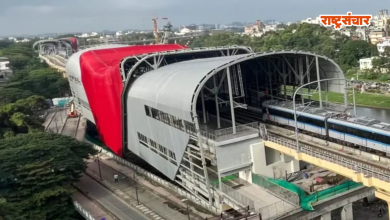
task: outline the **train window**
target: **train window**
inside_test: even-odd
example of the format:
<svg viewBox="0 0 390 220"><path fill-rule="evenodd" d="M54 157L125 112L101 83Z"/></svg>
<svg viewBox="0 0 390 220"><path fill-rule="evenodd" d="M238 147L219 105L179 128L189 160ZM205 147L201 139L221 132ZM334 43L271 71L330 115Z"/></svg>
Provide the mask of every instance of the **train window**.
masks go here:
<svg viewBox="0 0 390 220"><path fill-rule="evenodd" d="M303 116L298 116L297 120L300 122L301 122L312 125L319 127L325 127L324 121L319 120Z"/></svg>

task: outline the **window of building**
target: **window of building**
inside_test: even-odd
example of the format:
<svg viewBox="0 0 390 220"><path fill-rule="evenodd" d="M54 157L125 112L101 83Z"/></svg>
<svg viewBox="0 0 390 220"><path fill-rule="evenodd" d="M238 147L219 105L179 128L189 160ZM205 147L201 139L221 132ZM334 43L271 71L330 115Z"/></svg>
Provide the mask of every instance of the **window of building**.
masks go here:
<svg viewBox="0 0 390 220"><path fill-rule="evenodd" d="M176 158L175 153L170 150L169 151L169 157L172 159L176 161Z"/></svg>
<svg viewBox="0 0 390 220"><path fill-rule="evenodd" d="M150 109L149 107L145 105L144 108L145 106L145 112L147 116L151 116Z"/></svg>

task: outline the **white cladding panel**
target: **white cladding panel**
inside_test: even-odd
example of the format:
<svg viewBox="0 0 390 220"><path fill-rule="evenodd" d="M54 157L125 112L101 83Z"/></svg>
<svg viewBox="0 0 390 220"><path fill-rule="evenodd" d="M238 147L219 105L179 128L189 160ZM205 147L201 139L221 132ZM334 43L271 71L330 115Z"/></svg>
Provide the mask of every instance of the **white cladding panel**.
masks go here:
<svg viewBox="0 0 390 220"><path fill-rule="evenodd" d="M179 167L172 164L141 144L140 145L137 132L138 132L175 153L178 164L180 164L189 140L189 134L168 125L160 121L146 115L145 109L145 105L159 110L189 122L193 121L191 115L192 98L200 81L216 68L246 55L192 60L168 65L146 73L139 77L132 85L127 98L128 114L127 120L128 132L128 144L129 150L138 155L156 168L168 177L174 179Z"/></svg>

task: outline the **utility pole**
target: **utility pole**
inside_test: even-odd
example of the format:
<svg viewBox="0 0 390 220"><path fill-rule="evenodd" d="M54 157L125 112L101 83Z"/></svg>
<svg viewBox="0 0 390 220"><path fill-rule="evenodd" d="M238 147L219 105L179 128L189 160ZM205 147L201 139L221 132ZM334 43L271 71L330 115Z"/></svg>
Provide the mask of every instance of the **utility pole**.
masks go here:
<svg viewBox="0 0 390 220"><path fill-rule="evenodd" d="M134 171L133 174L133 178L135 186L136 196L138 206L140 203L139 202L138 191L137 186L136 175Z"/></svg>

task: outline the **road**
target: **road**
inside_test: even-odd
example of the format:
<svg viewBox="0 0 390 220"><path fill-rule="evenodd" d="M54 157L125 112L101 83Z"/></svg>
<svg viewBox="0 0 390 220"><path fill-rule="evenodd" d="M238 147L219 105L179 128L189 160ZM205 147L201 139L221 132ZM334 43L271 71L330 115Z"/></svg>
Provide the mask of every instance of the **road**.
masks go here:
<svg viewBox="0 0 390 220"><path fill-rule="evenodd" d="M75 137L75 135L77 127L79 121L79 117L75 117L77 118L68 118L65 124L61 134L67 136L71 137Z"/></svg>
<svg viewBox="0 0 390 220"><path fill-rule="evenodd" d="M46 129L47 132L60 133L62 126L65 122L67 117L67 112L68 112L67 108L62 109L58 108L59 109L54 109L53 112L48 113L47 117L46 117L44 125ZM58 113L53 113L56 112Z"/></svg>
<svg viewBox="0 0 390 220"><path fill-rule="evenodd" d="M119 219L124 220L150 220L146 217L145 217L125 202L116 196L112 194L112 192L107 189L103 186L87 175L83 175L83 176L80 180L76 185L80 188L85 192L87 192L90 197L97 201L112 213L114 213Z"/></svg>
<svg viewBox="0 0 390 220"><path fill-rule="evenodd" d="M188 220L187 214L182 212L186 210L185 209L173 203L166 199L160 197L154 193L145 188L138 184L138 189L136 194L133 180L121 173L108 166L104 163L105 159L101 159L100 166L103 179L108 182L114 187L121 190L132 197L132 198L136 198L138 193L139 201L157 214L166 219L184 220ZM92 173L97 176L99 176L99 170L97 162L90 162L88 165L88 171ZM119 177L119 182L115 183L113 177L117 173ZM199 219L198 217L191 215L192 220ZM128 170L127 175L131 175L130 170Z"/></svg>

